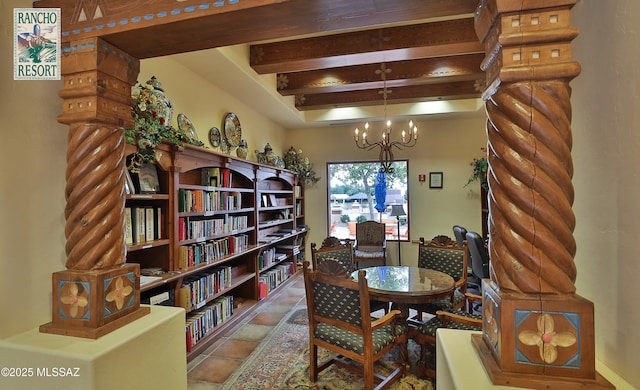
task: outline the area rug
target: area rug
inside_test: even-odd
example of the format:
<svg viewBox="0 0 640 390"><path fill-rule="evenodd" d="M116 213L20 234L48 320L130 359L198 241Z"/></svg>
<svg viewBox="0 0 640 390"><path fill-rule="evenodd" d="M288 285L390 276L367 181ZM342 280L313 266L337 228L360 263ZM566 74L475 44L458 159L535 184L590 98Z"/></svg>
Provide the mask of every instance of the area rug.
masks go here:
<svg viewBox="0 0 640 390"><path fill-rule="evenodd" d="M345 369L333 365L320 373L316 384L311 383L308 376L309 360L308 331L308 317L306 308L294 311L284 318L280 322L245 361L241 367L223 384L222 389L267 390L292 389L297 390L312 389L361 390L364 384L362 377ZM431 382L419 379L415 375L415 367L412 367L407 375L399 381L393 384L390 388L396 390L412 389L427 390L433 390ZM385 374L390 373L399 361L397 347L377 363L376 371ZM416 362L418 358L419 347L410 340L409 347L410 362ZM329 351L319 348L319 363L324 362L333 355Z"/></svg>

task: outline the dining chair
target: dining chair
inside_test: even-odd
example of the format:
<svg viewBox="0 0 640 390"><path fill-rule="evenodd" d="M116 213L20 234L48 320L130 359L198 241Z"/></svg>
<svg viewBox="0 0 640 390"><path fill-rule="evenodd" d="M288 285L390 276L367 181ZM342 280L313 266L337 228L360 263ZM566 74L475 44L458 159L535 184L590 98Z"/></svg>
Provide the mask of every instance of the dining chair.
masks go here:
<svg viewBox="0 0 640 390"><path fill-rule="evenodd" d="M329 259L337 260L345 267L350 274L356 269L353 257L353 249L352 244L349 240L343 241L335 237L330 236L324 239L320 248L317 248L316 243L311 243L312 265L314 269L318 269L319 264ZM371 312L375 312L379 310L383 310L388 314L390 303L376 300L370 300L370 306Z"/></svg>
<svg viewBox="0 0 640 390"><path fill-rule="evenodd" d="M378 383L375 389L384 389L404 375L408 364L407 343L408 339L407 328L398 310L391 311L379 319L372 320L369 303L369 294L365 270L359 270L357 281L353 280L347 270L339 261L328 259L318 265L318 269L314 270L310 269L308 261L303 263L303 268L309 323L309 379L313 384L317 381L319 373L333 364L358 372L364 377L364 389L374 389L374 384ZM400 348L400 364L388 376L376 372L374 363L381 359L386 353L396 346ZM324 363L318 364L318 346L336 354Z"/></svg>
<svg viewBox="0 0 640 390"><path fill-rule="evenodd" d="M364 221L356 224L356 239L354 245L354 261L357 268L363 268L364 263L367 266L386 265L386 241L385 224L374 221Z"/></svg>
<svg viewBox="0 0 640 390"><path fill-rule="evenodd" d="M467 287L468 271L468 249L466 245L462 247L458 247L456 241L445 235L439 235L428 241L419 244L418 261L418 267L433 269L447 274L453 278L455 282L454 294L450 298L435 302L414 305L410 306L418 312L418 319L422 321L422 313L426 313L435 314L437 310L452 309L459 309L464 308L466 304L465 295Z"/></svg>
<svg viewBox="0 0 640 390"><path fill-rule="evenodd" d="M319 249L316 243L311 243L312 264L314 269L317 269L318 265L325 260L330 258L339 261L347 270L350 274L355 268L353 257L353 248L351 242L348 241L344 242L335 237L330 236L324 239Z"/></svg>
<svg viewBox="0 0 640 390"><path fill-rule="evenodd" d="M436 315L427 321L418 326L414 339L417 344L421 347L418 365L418 375L422 378L430 378L435 380L436 374L436 363L435 359L436 335L437 329L442 328L482 331L483 321L481 314L471 314L463 310L457 309L436 310ZM481 296L466 293L466 298L470 307L475 301L482 300Z"/></svg>

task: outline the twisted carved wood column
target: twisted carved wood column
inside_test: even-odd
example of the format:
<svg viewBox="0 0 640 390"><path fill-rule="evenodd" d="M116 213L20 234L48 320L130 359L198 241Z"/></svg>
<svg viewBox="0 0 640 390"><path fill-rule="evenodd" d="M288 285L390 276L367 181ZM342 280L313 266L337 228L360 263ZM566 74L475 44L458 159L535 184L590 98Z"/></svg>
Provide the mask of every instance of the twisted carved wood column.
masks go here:
<svg viewBox="0 0 640 390"><path fill-rule="evenodd" d="M126 264L124 212L126 196L124 191L125 153L124 128L131 125L131 87L139 71L139 61L96 37L63 43L62 68L65 88L58 93L64 99L63 112L58 118L58 122L69 124L65 197L67 201L65 210L66 270L52 274L53 293L52 322L40 326L41 332L89 338L98 338L149 313L149 308L140 308L139 264Z"/></svg>
<svg viewBox="0 0 640 390"><path fill-rule="evenodd" d="M573 259L576 249L573 233L575 218L571 208L573 200L571 145L571 117L570 88L567 80L554 80L552 66L547 74L536 73L536 77L549 76L550 80L515 82L500 86L499 90L488 100L486 107L489 119L487 123L489 170L488 179L490 187L489 214L491 277L501 289L527 293L571 293L575 291L576 268ZM527 68L523 73L529 73Z"/></svg>
<svg viewBox="0 0 640 390"><path fill-rule="evenodd" d="M125 146L123 129L132 122L130 111L130 89L139 72L139 61L98 38L94 38L70 43L62 59L65 86L58 94L64 99L63 114L58 117L60 122L69 124L65 196L67 201L65 212L66 222L65 231L66 239L67 269L74 270L105 269L125 262L124 217L125 196L124 192Z"/></svg>
<svg viewBox="0 0 640 390"><path fill-rule="evenodd" d="M571 150L572 145L571 122L570 81L580 73L580 65L571 59L571 42L578 34L578 30L570 24L570 9L576 0L531 0L524 5L517 2L504 2L500 0L485 0L480 2L476 17L476 30L485 47L486 56L482 66L486 71L488 87L484 95L486 99L488 148L489 218L491 279L502 290L519 293L564 294L575 292L576 269L573 259L576 249L573 233L575 219L572 209L574 195L571 181L573 173Z"/></svg>
<svg viewBox="0 0 640 390"><path fill-rule="evenodd" d="M67 269L80 270L101 269L124 263L126 248L124 236L124 208L125 204L124 191L124 137L123 129L96 123L74 123L69 126L65 196L67 201L65 212L66 221L65 232L66 239Z"/></svg>
<svg viewBox="0 0 640 390"><path fill-rule="evenodd" d="M571 42L578 34L578 30L570 25L570 10L577 0L528 0L524 2L496 0L482 0L476 15L476 30L485 47L486 56L483 65L487 75L488 87L483 95L486 101L488 149L490 281L483 282L483 335L473 335L472 339L486 370L494 384L541 389L609 389L613 387L595 371L594 311L593 304L575 293L576 267L573 260L577 248L573 235L575 219L572 209L574 190L571 182L573 173L570 88L569 82L580 73L580 65L571 59Z"/></svg>

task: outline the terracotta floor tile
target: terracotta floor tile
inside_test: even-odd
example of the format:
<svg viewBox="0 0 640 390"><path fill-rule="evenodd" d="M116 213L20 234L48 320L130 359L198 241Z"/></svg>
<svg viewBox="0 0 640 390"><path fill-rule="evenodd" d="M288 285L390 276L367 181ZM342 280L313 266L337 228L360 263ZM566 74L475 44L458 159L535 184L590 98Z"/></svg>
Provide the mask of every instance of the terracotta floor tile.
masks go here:
<svg viewBox="0 0 640 390"><path fill-rule="evenodd" d="M287 312L273 311L264 311L257 314L249 323L260 325L268 325L273 326L277 325Z"/></svg>
<svg viewBox="0 0 640 390"><path fill-rule="evenodd" d="M226 341L228 340L228 336L223 336L221 335L220 337L216 339L213 343L204 350L201 355L204 355L205 357L209 355L222 344Z"/></svg>
<svg viewBox="0 0 640 390"><path fill-rule="evenodd" d="M273 326L259 325L248 323L241 328L237 330L234 334L230 336L230 339L257 340L262 340L273 328Z"/></svg>
<svg viewBox="0 0 640 390"><path fill-rule="evenodd" d="M188 380L187 382L188 390L217 390L221 388L222 384L215 383L203 381L192 380Z"/></svg>
<svg viewBox="0 0 640 390"><path fill-rule="evenodd" d="M218 346L218 348L211 352L210 356L217 356L230 358L243 359L250 355L256 347L261 341L233 339L230 339Z"/></svg>
<svg viewBox="0 0 640 390"><path fill-rule="evenodd" d="M212 382L215 383L222 383L241 365L243 361L238 359L225 358L217 356L209 356L190 372L186 375L189 380Z"/></svg>

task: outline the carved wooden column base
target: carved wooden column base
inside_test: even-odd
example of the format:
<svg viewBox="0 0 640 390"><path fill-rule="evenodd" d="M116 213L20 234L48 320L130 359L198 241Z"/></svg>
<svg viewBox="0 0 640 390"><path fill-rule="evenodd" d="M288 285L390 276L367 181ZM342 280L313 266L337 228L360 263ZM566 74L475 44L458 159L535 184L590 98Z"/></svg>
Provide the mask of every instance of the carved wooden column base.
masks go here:
<svg viewBox="0 0 640 390"><path fill-rule="evenodd" d="M594 304L576 294L568 294L564 296L537 294L517 294L501 291L494 283L484 280L483 285L483 335L474 335L472 339L488 374L495 385L500 385L540 389L568 390L573 389L611 389L616 388L595 371L594 340Z"/></svg>
<svg viewBox="0 0 640 390"><path fill-rule="evenodd" d="M150 308L140 308L140 284L139 264L125 264L106 269L86 271L68 270L57 272L52 275L53 307L52 322L40 326L40 332L96 339L121 327L149 313Z"/></svg>

